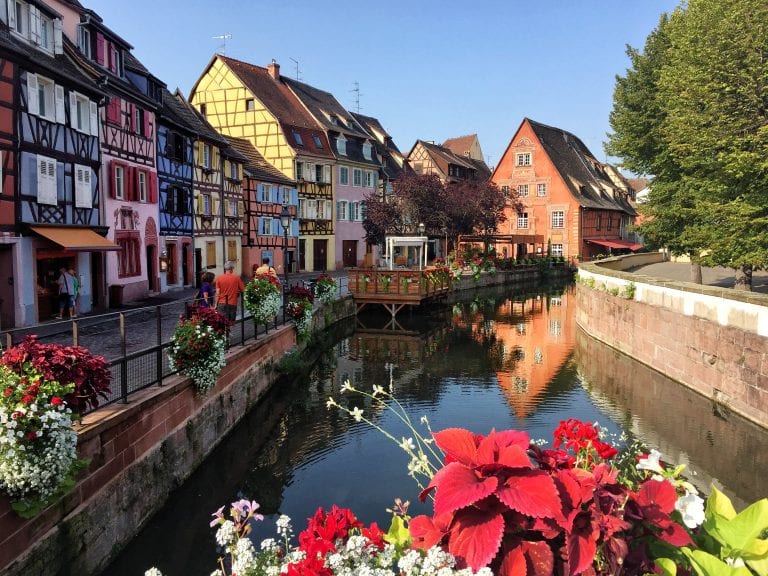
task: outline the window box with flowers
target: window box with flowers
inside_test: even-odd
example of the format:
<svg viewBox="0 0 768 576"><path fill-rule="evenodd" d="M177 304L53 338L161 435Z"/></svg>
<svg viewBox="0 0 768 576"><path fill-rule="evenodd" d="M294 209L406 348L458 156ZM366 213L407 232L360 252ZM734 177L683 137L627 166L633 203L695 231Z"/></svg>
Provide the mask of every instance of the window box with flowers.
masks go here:
<svg viewBox="0 0 768 576"><path fill-rule="evenodd" d="M384 293L390 293L390 285L393 278L392 274L382 274L378 276L378 291Z"/></svg>
<svg viewBox="0 0 768 576"><path fill-rule="evenodd" d="M294 322L297 333L297 340L301 342L306 340L310 334L314 300L314 296L311 290L299 286L295 286L290 289L286 306L286 313Z"/></svg>

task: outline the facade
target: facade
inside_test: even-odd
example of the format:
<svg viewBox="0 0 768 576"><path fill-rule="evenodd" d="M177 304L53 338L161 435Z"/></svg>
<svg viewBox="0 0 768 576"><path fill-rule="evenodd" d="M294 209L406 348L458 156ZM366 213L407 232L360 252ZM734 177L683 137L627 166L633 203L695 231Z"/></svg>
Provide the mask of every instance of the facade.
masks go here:
<svg viewBox="0 0 768 576"><path fill-rule="evenodd" d="M161 87L148 74L144 80L155 85L145 89L132 84L126 62L131 46L105 25L100 17L74 0L51 0L50 5L62 15L64 36L76 47L72 52L77 64L106 94L105 104L101 109L101 124L100 143L102 159L101 176L103 191L105 222L109 227L107 237L120 247L120 251L107 254L106 271L110 305L118 305L138 299L159 291L159 253L156 157L156 120L157 99L151 96ZM130 69L134 81L141 70Z"/></svg>
<svg viewBox="0 0 768 576"><path fill-rule="evenodd" d="M497 242L497 253L519 258L534 255L544 255L549 251L553 256L576 257L587 259L615 250L624 251L642 247L629 239L629 227L634 220L636 213L630 202L629 192L621 183L612 178L605 165L597 160L579 138L566 131L535 122L526 118L515 133L492 176L492 181L504 191L516 189L523 208L519 212L509 207L500 234L511 240ZM524 239L525 234L537 240Z"/></svg>
<svg viewBox="0 0 768 576"><path fill-rule="evenodd" d="M466 154L458 154L444 145L439 145L432 142L417 140L407 157L411 167L417 174L436 174L443 183L467 180L487 180L490 176L491 172L485 164L482 159L475 159ZM476 148L479 149L479 142Z"/></svg>
<svg viewBox="0 0 768 576"><path fill-rule="evenodd" d="M336 159L331 180L336 209L334 218L333 202L326 199L307 199L299 204L299 219L332 218L334 222L336 269L371 265L378 260L377 248L364 242L365 231L362 224L365 217L365 202L367 196L376 194L378 187L380 159L370 136L349 112L345 110L332 94L293 80L283 79L294 94L325 132L329 143Z"/></svg>
<svg viewBox="0 0 768 576"><path fill-rule="evenodd" d="M289 180L263 158L248 140L226 136L229 145L244 157L242 190L244 206L242 246L243 274L252 275L264 258L268 259L279 275L284 275L289 250L295 254L298 244L299 233L298 208L298 190L295 182ZM287 230L283 229L281 219L282 208L287 207L291 220ZM296 271L289 268L289 273Z"/></svg>
<svg viewBox="0 0 768 576"><path fill-rule="evenodd" d="M392 138L386 131L378 119L357 113L351 113L358 123L369 135L374 145L379 162L379 192L383 198L392 191L392 183L405 173L409 172L410 168L404 156L397 147Z"/></svg>
<svg viewBox="0 0 768 576"><path fill-rule="evenodd" d="M295 268L294 262L298 262L298 270L321 271L332 269L335 263L334 224L332 217L333 199L331 176L334 157L325 133L294 95L281 75L279 65L275 62L264 68L217 54L208 65L192 90L189 99L196 109L222 134L248 140L265 159L288 179L297 182L299 205L305 207L305 218L300 220L300 235L298 251L287 250L289 268ZM318 208L317 214L311 211L311 204Z"/></svg>
<svg viewBox="0 0 768 576"><path fill-rule="evenodd" d="M2 173L0 268L8 277L0 280L0 310L3 327L29 325L58 315L58 290L56 283L61 267L74 270L80 284L78 311L85 312L105 305L105 276L104 253L118 248L104 237L107 231L101 216L99 139L100 135L99 103L105 98L102 89L78 69L72 61L73 47L62 34L62 21L59 14L44 5L17 2L0 4L0 83L3 89L0 98L5 103L0 114L0 146Z"/></svg>

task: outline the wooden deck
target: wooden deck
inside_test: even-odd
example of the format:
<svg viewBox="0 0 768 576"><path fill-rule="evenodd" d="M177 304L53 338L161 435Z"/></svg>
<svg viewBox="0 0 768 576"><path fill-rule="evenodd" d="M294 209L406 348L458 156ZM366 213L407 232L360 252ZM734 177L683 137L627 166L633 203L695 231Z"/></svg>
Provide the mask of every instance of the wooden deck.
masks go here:
<svg viewBox="0 0 768 576"><path fill-rule="evenodd" d="M353 296L358 312L368 305L378 304L386 307L393 317L405 306L417 306L425 302L445 297L451 289L451 274L447 267L428 267L422 270L406 269L396 269L392 270L382 269L353 268L348 270L349 278L349 291Z"/></svg>

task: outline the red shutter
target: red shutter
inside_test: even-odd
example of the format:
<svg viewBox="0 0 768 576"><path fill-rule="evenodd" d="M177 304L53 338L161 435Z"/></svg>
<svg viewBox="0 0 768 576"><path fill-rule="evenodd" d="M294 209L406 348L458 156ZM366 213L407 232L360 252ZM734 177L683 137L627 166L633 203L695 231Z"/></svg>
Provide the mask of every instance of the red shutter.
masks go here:
<svg viewBox="0 0 768 576"><path fill-rule="evenodd" d="M131 103L128 108L129 108L130 117L129 121L128 128L132 133L136 131L135 119L136 115L135 111L136 107L135 104Z"/></svg>
<svg viewBox="0 0 768 576"><path fill-rule="evenodd" d="M149 199L151 203L157 203L157 176L155 172L149 172Z"/></svg>
<svg viewBox="0 0 768 576"><path fill-rule="evenodd" d="M104 36L100 33L96 33L96 59L97 63L104 65L105 61L105 41Z"/></svg>
<svg viewBox="0 0 768 576"><path fill-rule="evenodd" d="M111 160L109 168L110 182L109 180L108 187L109 195L112 199L116 197L115 192L115 168L117 164L116 160Z"/></svg>
<svg viewBox="0 0 768 576"><path fill-rule="evenodd" d="M138 201L138 188L137 183L138 173L138 169L132 166L126 166L127 179L129 192L128 190L129 201Z"/></svg>
<svg viewBox="0 0 768 576"><path fill-rule="evenodd" d="M146 137L151 137L151 133L150 131L151 127L150 118L151 114L150 114L149 110L145 110L143 117L144 121L143 134Z"/></svg>

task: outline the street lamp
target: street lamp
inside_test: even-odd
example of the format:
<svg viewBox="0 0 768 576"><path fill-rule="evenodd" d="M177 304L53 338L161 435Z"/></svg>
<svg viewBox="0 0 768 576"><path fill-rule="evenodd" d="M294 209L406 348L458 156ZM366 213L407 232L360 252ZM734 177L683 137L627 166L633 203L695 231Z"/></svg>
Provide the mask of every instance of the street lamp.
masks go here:
<svg viewBox="0 0 768 576"><path fill-rule="evenodd" d="M291 223L291 215L288 209L287 205L283 205L280 215L280 220L284 233L284 249L283 258L285 281L286 289L288 286L288 254L287 250L288 244L288 230Z"/></svg>
<svg viewBox="0 0 768 576"><path fill-rule="evenodd" d="M422 243L420 252L419 257L419 269L421 270L423 261L426 265L426 243ZM425 231L425 224L421 221L418 225L419 236L423 236Z"/></svg>
<svg viewBox="0 0 768 576"><path fill-rule="evenodd" d="M425 224L422 222L418 224L418 229L419 235L423 235L425 231Z"/></svg>

